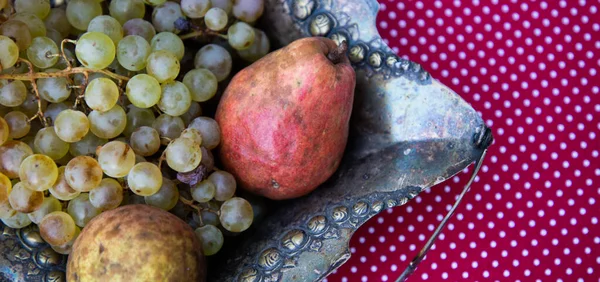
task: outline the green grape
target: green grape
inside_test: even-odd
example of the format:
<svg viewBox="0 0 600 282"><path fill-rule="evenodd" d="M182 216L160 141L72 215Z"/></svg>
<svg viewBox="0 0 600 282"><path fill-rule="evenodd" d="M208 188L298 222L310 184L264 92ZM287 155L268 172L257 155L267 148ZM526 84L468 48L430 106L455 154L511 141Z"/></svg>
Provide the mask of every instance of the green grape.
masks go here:
<svg viewBox="0 0 600 282"><path fill-rule="evenodd" d="M211 4L211 7L221 8L222 9L229 15L231 14L231 12L233 5L232 0L210 0Z"/></svg>
<svg viewBox="0 0 600 282"><path fill-rule="evenodd" d="M216 76L209 70L201 68L191 70L185 75L182 82L186 85L190 92L192 100L198 102L204 102L210 100L216 94L218 86L218 82Z"/></svg>
<svg viewBox="0 0 600 282"><path fill-rule="evenodd" d="M40 207L35 211L27 214L31 221L36 224L40 224L43 218L47 215L53 212L62 210L62 206L59 200L52 196L49 196L44 198L42 203Z"/></svg>
<svg viewBox="0 0 600 282"><path fill-rule="evenodd" d="M200 49L197 53L195 57L194 62L195 68L204 68L210 70L215 76L219 82L227 78L231 71L232 65L232 60L231 56L228 51L224 48L218 45L214 44L208 44Z"/></svg>
<svg viewBox="0 0 600 282"><path fill-rule="evenodd" d="M88 118L91 125L90 129L92 133L101 138L108 139L114 138L121 134L125 128L127 119L126 114L122 107L116 104L114 107L107 111L102 113L97 111L93 111L88 114Z"/></svg>
<svg viewBox="0 0 600 282"><path fill-rule="evenodd" d="M204 180L190 187L190 192L194 200L201 203L208 202L213 199L215 195L216 189L215 185L210 181L208 180Z"/></svg>
<svg viewBox="0 0 600 282"><path fill-rule="evenodd" d="M167 31L177 34L181 31L175 27L175 21L181 18L185 18L181 10L179 3L173 2L168 1L161 5L154 8L152 15L152 23L156 30L156 31L160 32Z"/></svg>
<svg viewBox="0 0 600 282"><path fill-rule="evenodd" d="M0 145L4 144L8 139L10 135L9 131L9 127L5 119L0 117Z"/></svg>
<svg viewBox="0 0 600 282"><path fill-rule="evenodd" d="M102 169L106 175L116 178L123 177L127 175L135 164L135 155L130 146L123 142L117 141L112 141L102 146L98 151L98 160Z"/></svg>
<svg viewBox="0 0 600 282"><path fill-rule="evenodd" d="M141 156L150 156L156 153L160 148L161 142L160 137L158 133L154 128L147 126L141 126L134 131L131 135L130 139L131 147L135 153Z"/></svg>
<svg viewBox="0 0 600 282"><path fill-rule="evenodd" d="M147 160L143 157L139 155L136 154L135 157L135 162L136 164L142 162L147 162Z"/></svg>
<svg viewBox="0 0 600 282"><path fill-rule="evenodd" d="M64 49L65 57L66 55L67 60L66 60L61 56L53 67L56 69L63 70L69 67L69 62L72 68L77 66L77 59L69 49ZM91 77L95 74L90 74L90 78ZM50 31L54 31L52 30L47 30ZM67 62L68 59L68 63Z"/></svg>
<svg viewBox="0 0 600 282"><path fill-rule="evenodd" d="M181 132L186 128L183 121L180 117L176 117L165 114L161 114L163 115L158 116L154 122L153 121L152 127L159 133L160 137L165 137L172 140L180 136ZM168 140L161 140L161 144L166 145L169 143Z"/></svg>
<svg viewBox="0 0 600 282"><path fill-rule="evenodd" d="M0 65L3 71L4 70L8 69L14 66L17 61L19 57L19 48L17 44L13 40L6 36L0 34Z"/></svg>
<svg viewBox="0 0 600 282"><path fill-rule="evenodd" d="M195 229L195 235L199 238L202 245L202 249L205 256L210 256L216 254L221 248L223 244L224 240L223 234L218 228L213 225L206 225Z"/></svg>
<svg viewBox="0 0 600 282"><path fill-rule="evenodd" d="M102 15L102 6L98 1L94 0L72 0L67 3L66 14L67 19L71 26L79 30L83 31L87 29L90 22L96 17Z"/></svg>
<svg viewBox="0 0 600 282"><path fill-rule="evenodd" d="M244 22L251 23L255 22L263 13L264 9L264 0L233 0L233 6L232 11L234 16L240 20Z"/></svg>
<svg viewBox="0 0 600 282"><path fill-rule="evenodd" d="M221 205L219 218L223 227L227 230L233 232L241 232L249 228L252 223L253 219L253 211L252 207L249 202L242 198L235 197L226 201Z"/></svg>
<svg viewBox="0 0 600 282"><path fill-rule="evenodd" d="M122 28L121 23L114 18L110 16L106 15L100 15L91 20L87 28L87 32L100 32L110 37L113 42L116 47L119 42L123 37L123 32Z"/></svg>
<svg viewBox="0 0 600 282"><path fill-rule="evenodd" d="M220 142L221 137L221 133L220 128L218 124L214 119L207 117L198 117L191 122L188 127L190 128L194 128L199 131L203 139L202 144L205 147L210 150L216 148Z"/></svg>
<svg viewBox="0 0 600 282"><path fill-rule="evenodd" d="M214 198L218 201L225 201L231 198L235 194L236 188L236 181L233 175L225 171L220 171L220 170L212 173L207 179L214 184L215 188L215 194Z"/></svg>
<svg viewBox="0 0 600 282"><path fill-rule="evenodd" d="M62 34L58 31L50 28L46 30L46 37L50 38L56 45L57 46L60 48L61 43L64 38ZM59 57L59 60L63 58L61 57ZM56 65L55 66L55 68L58 68ZM64 49L67 50L69 49Z"/></svg>
<svg viewBox="0 0 600 282"><path fill-rule="evenodd" d="M10 203L9 202L9 196L12 190L12 184L10 180L6 175L2 174L0 174L0 204Z"/></svg>
<svg viewBox="0 0 600 282"><path fill-rule="evenodd" d="M50 38L43 36L45 37L37 37L33 39L31 44L27 50L27 56L32 64L39 68L48 68L52 66L57 63L58 57L53 55L58 54L59 50L56 44Z"/></svg>
<svg viewBox="0 0 600 282"><path fill-rule="evenodd" d="M27 97L23 103L18 107L18 110L22 111L24 113L29 116L33 116L37 113L38 109L38 100L36 96L32 93L27 93ZM41 99L43 100L40 100L41 104L41 111L45 111L48 103L45 99ZM40 88L40 82L44 83L43 82L42 79L38 79L38 91ZM42 96L41 92L39 96Z"/></svg>
<svg viewBox="0 0 600 282"><path fill-rule="evenodd" d="M11 228L15 229L19 229L27 226L31 224L32 223L28 216L24 213L14 211L11 213L9 213L7 217L3 217L1 220L5 225Z"/></svg>
<svg viewBox="0 0 600 282"><path fill-rule="evenodd" d="M160 83L171 81L175 79L179 73L180 69L180 64L176 56L172 53L168 51L163 50L159 50L151 53L147 59L147 63L146 68L147 73L155 78Z"/></svg>
<svg viewBox="0 0 600 282"><path fill-rule="evenodd" d="M129 35L119 42L117 49L117 59L120 65L126 69L132 71L140 71L146 67L146 61L151 52L151 47L148 43L143 37L135 35Z"/></svg>
<svg viewBox="0 0 600 282"><path fill-rule="evenodd" d="M44 117L49 119L52 122L54 122L59 113L65 110L70 109L72 105L69 105L65 102L61 102L59 103L50 103L47 107L46 111L44 113Z"/></svg>
<svg viewBox="0 0 600 282"><path fill-rule="evenodd" d="M191 102L191 98L190 93L187 87L182 83L178 81L171 81L173 82L168 82L161 85L162 93L161 98L158 103L158 106L161 111L167 114L174 116L179 116L185 113L189 109Z"/></svg>
<svg viewBox="0 0 600 282"><path fill-rule="evenodd" d="M140 162L133 167L129 172L127 176L127 182L132 192L140 196L150 196L158 192L162 185L162 175L159 168L155 165L151 163L147 162Z"/></svg>
<svg viewBox="0 0 600 282"><path fill-rule="evenodd" d="M12 19L7 21L0 25L0 34L13 39L17 46L19 50L23 51L27 49L31 44L32 38L31 34L27 25L21 21Z"/></svg>
<svg viewBox="0 0 600 282"><path fill-rule="evenodd" d="M163 4L167 1L165 0L143 0L145 4L155 7L156 6L158 6Z"/></svg>
<svg viewBox="0 0 600 282"><path fill-rule="evenodd" d="M68 80L64 77L52 77L50 78L43 78L37 80L37 84L40 97L46 101L53 103L57 103L62 102L68 99L71 94L71 90L68 86ZM58 71L55 69L50 69L45 72L53 72Z"/></svg>
<svg viewBox="0 0 600 282"><path fill-rule="evenodd" d="M86 136L88 132L90 127L90 123L86 115L82 112L74 110L68 109L61 112L57 117L54 123L54 128L57 136L62 140L70 143L77 142L81 140Z"/></svg>
<svg viewBox="0 0 600 282"><path fill-rule="evenodd" d="M65 170L65 177L69 186L75 190L82 192L88 192L97 187L102 180L103 172L97 160L88 156L77 156L67 163Z"/></svg>
<svg viewBox="0 0 600 282"><path fill-rule="evenodd" d="M29 133L31 126L29 122L29 117L23 113L19 111L12 111L5 115L4 119L7 123L9 130L10 138L14 139L18 139L24 137Z"/></svg>
<svg viewBox="0 0 600 282"><path fill-rule="evenodd" d="M98 78L93 80L88 84L86 88L84 97L87 105L93 110L103 113L109 110L115 106L119 98L120 93L118 88L116 84L113 80L106 78Z"/></svg>
<svg viewBox="0 0 600 282"><path fill-rule="evenodd" d="M251 47L255 39L255 33L253 27L244 22L238 22L228 27L228 41L231 47L237 50L245 50Z"/></svg>
<svg viewBox="0 0 600 282"><path fill-rule="evenodd" d="M75 51L77 58L82 64L84 66L96 70L104 69L110 65L115 58L116 48L111 38L104 34L99 32L85 32L79 39L76 44Z"/></svg>
<svg viewBox="0 0 600 282"><path fill-rule="evenodd" d="M19 178L19 170L22 162L26 158L32 155L33 153L32 149L25 143L20 141L15 140L11 140L0 146L0 172L5 175L11 179Z"/></svg>
<svg viewBox="0 0 600 282"><path fill-rule="evenodd" d="M7 107L16 107L22 104L26 100L28 91L25 85L22 81L18 80L11 81L2 79L0 79L0 104Z"/></svg>
<svg viewBox="0 0 600 282"><path fill-rule="evenodd" d="M8 0L0 0L0 10L4 9L7 5L8 4Z"/></svg>
<svg viewBox="0 0 600 282"><path fill-rule="evenodd" d="M77 227L73 218L68 214L62 211L56 211L47 215L43 218L39 224L40 234L43 239L50 245L62 245L67 243L74 238L76 233Z"/></svg>
<svg viewBox="0 0 600 282"><path fill-rule="evenodd" d="M47 0L15 0L14 5L14 9L19 13L24 12L28 12L33 14L41 19L45 19L48 14L49 14L50 10L50 2Z"/></svg>
<svg viewBox="0 0 600 282"><path fill-rule="evenodd" d="M43 192L39 191L32 190L25 187L22 182L17 182L12 188L8 197L11 207L15 210L19 212L26 213L30 213L35 211L39 209L43 202L44 196Z"/></svg>
<svg viewBox="0 0 600 282"><path fill-rule="evenodd" d="M265 33L261 30L254 28L255 35L255 39L251 46L247 49L237 51L238 55L243 59L250 62L254 62L263 57L269 52L270 48L270 43L268 38Z"/></svg>
<svg viewBox="0 0 600 282"><path fill-rule="evenodd" d="M145 14L145 6L142 0L113 0L110 2L109 9L110 15L116 19L122 24L126 22L131 19L138 18L143 18Z"/></svg>
<svg viewBox="0 0 600 282"><path fill-rule="evenodd" d="M128 105L129 110L127 113L127 124L123 134L124 135L129 138L135 130L143 126L151 126L155 119L154 112L150 109L142 109L138 108L133 105Z"/></svg>
<svg viewBox="0 0 600 282"><path fill-rule="evenodd" d="M207 12L211 7L211 3L210 0L182 0L180 4L182 12L188 17L191 18L196 19L204 17Z"/></svg>
<svg viewBox="0 0 600 282"><path fill-rule="evenodd" d="M211 212L214 211L218 211L220 207L220 203L219 205L215 200L205 203L200 203L200 206L203 208L209 209L210 211L205 210L200 212L200 217L199 219L197 213L194 213L193 216L194 220L199 222L201 218L202 221L205 225L209 225L220 226L221 224L218 216L215 212Z"/></svg>
<svg viewBox="0 0 600 282"><path fill-rule="evenodd" d="M169 165L169 167L178 172L189 172L195 169L199 165L202 158L202 153L199 144L193 140L186 138L176 138L166 147L165 151L167 164Z"/></svg>
<svg viewBox="0 0 600 282"><path fill-rule="evenodd" d="M179 199L179 191L177 187L174 182L169 179L163 177L162 182L161 188L154 194L150 196L145 196L144 199L146 204L162 209L167 211L173 209L177 203Z"/></svg>
<svg viewBox="0 0 600 282"><path fill-rule="evenodd" d="M220 8L214 7L208 10L205 14L204 21L207 27L211 30L215 31L219 31L225 28L227 24L228 20L228 17L227 12Z"/></svg>
<svg viewBox="0 0 600 282"><path fill-rule="evenodd" d="M72 240L67 243L62 245L57 246L53 245L50 246L54 251L60 254L67 255L71 254L72 248L77 238L80 234L81 233L81 229L77 226L76 228L76 232Z"/></svg>
<svg viewBox="0 0 600 282"><path fill-rule="evenodd" d="M63 157L68 153L69 149L69 143L64 141L57 135L54 127L50 126L42 129L37 132L35 136L34 143L34 152L40 154L46 155L54 160L57 160Z"/></svg>
<svg viewBox="0 0 600 282"><path fill-rule="evenodd" d="M58 177L56 181L53 186L49 190L51 195L62 201L69 201L79 196L81 192L74 189L69 185L65 177L65 172L66 166L62 166L58 168Z"/></svg>
<svg viewBox="0 0 600 282"><path fill-rule="evenodd" d="M154 27L151 23L142 19L136 18L127 21L123 26L124 36L133 35L137 35L143 38L149 43L156 34Z"/></svg>
<svg viewBox="0 0 600 282"><path fill-rule="evenodd" d="M151 41L151 48L152 52L156 51L163 50L173 53L179 61L183 58L185 51L185 47L182 40L178 36L171 32L160 32L153 37Z"/></svg>
<svg viewBox="0 0 600 282"><path fill-rule="evenodd" d="M4 219L13 217L18 212L13 209L12 208L7 200L6 202L2 203L0 203L0 219Z"/></svg>
<svg viewBox="0 0 600 282"><path fill-rule="evenodd" d="M68 36L72 28L67 17L66 9L60 8L52 8L47 16L44 20L45 25L47 30L52 29L57 31L61 34L63 38Z"/></svg>
<svg viewBox="0 0 600 282"><path fill-rule="evenodd" d="M67 165L69 161L73 159L73 156L69 153L68 152L65 156L55 161L58 164L56 165L62 166Z"/></svg>
<svg viewBox="0 0 600 282"><path fill-rule="evenodd" d="M72 217L76 225L83 228L87 223L102 212L101 210L93 206L90 201L88 193L81 193L80 195L70 201L68 205L67 210L68 214Z"/></svg>
<svg viewBox="0 0 600 282"><path fill-rule="evenodd" d="M194 119L202 115L202 110L199 103L197 102L192 101L190 105L190 107L187 112L180 116L184 122L185 125L187 125Z"/></svg>
<svg viewBox="0 0 600 282"><path fill-rule="evenodd" d="M193 128L185 128L187 129L183 130L180 136L180 138L187 138L195 142L200 146L202 145L202 137L200 133L197 129Z"/></svg>
<svg viewBox="0 0 600 282"><path fill-rule="evenodd" d="M69 150L70 154L74 156L89 155L95 155L97 147L101 146L107 143L109 141L106 139L97 137L94 133L88 132L88 134L79 141L70 144L70 148Z"/></svg>
<svg viewBox="0 0 600 282"><path fill-rule="evenodd" d="M149 108L155 105L160 99L161 94L162 90L159 83L156 78L146 74L139 74L134 76L127 82L126 89L126 94L129 101L135 106L139 108Z"/></svg>
<svg viewBox="0 0 600 282"><path fill-rule="evenodd" d="M101 210L108 210L113 209L119 206L123 199L123 189L120 183L114 179L108 178L104 178L99 185L99 186L89 192L89 199L92 205L97 208Z"/></svg>
<svg viewBox="0 0 600 282"><path fill-rule="evenodd" d="M30 32L32 38L42 36L46 36L46 27L44 23L40 18L33 14L28 12L20 12L13 15L10 19L19 20L27 25Z"/></svg>

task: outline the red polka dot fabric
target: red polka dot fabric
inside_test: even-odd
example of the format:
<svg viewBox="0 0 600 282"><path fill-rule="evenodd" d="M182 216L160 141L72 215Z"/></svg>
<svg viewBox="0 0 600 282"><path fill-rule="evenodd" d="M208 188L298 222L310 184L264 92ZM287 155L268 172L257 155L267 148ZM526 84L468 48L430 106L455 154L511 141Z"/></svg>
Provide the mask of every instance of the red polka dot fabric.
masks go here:
<svg viewBox="0 0 600 282"><path fill-rule="evenodd" d="M600 1L519 1L515 0L463 1L406 1L380 0L378 27L383 37L398 54L422 64L433 76L452 88L474 107L493 130L495 139L479 175L455 215L409 281L600 281L600 228L598 224L600 193L600 103L598 71L600 64ZM472 166L463 173L424 192L404 206L385 211L368 222L355 234L351 242L352 258L326 281L394 281L418 252L445 215L468 179L472 170Z"/></svg>

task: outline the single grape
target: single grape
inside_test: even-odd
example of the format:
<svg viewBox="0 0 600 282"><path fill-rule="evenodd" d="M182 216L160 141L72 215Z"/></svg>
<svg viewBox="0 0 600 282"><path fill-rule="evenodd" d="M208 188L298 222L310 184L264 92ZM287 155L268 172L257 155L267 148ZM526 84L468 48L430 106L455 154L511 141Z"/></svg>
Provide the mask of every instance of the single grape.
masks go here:
<svg viewBox="0 0 600 282"><path fill-rule="evenodd" d="M104 178L98 186L89 192L89 199L92 205L97 208L101 210L108 210L113 209L119 206L123 199L123 189L120 183L114 179L108 178Z"/></svg>
<svg viewBox="0 0 600 282"><path fill-rule="evenodd" d="M17 61L19 57L19 48L17 44L13 40L6 36L0 34L0 65L3 70L9 69L14 66Z"/></svg>
<svg viewBox="0 0 600 282"><path fill-rule="evenodd" d="M211 30L215 31L219 31L225 28L227 24L228 20L228 17L227 12L220 8L214 7L208 10L205 14L204 20L207 27Z"/></svg>
<svg viewBox="0 0 600 282"><path fill-rule="evenodd" d="M227 78L231 71L232 65L232 60L231 56L228 51L224 48L218 45L214 44L208 44L200 49L197 53L195 57L194 62L195 68L204 68L210 70L215 76L219 82Z"/></svg>
<svg viewBox="0 0 600 282"><path fill-rule="evenodd" d="M190 107L187 112L180 116L180 117L184 122L185 125L187 125L194 119L202 115L202 110L200 104L197 102L192 101L190 105Z"/></svg>
<svg viewBox="0 0 600 282"><path fill-rule="evenodd" d="M247 49L237 51L238 55L243 59L250 62L254 62L263 57L269 52L270 48L270 43L268 38L265 33L261 30L254 28L255 35L255 39L251 46Z"/></svg>
<svg viewBox="0 0 600 282"><path fill-rule="evenodd" d="M30 32L32 39L40 36L46 36L46 27L43 21L39 17L32 13L28 12L18 12L9 18L12 19L19 20L27 25Z"/></svg>
<svg viewBox="0 0 600 282"><path fill-rule="evenodd" d="M46 78L38 79L37 82L38 90L41 98L42 98L46 101L53 103L59 103L64 101L68 99L71 94L71 90L68 86L68 80L64 77L52 77L50 78ZM55 69L50 69L50 71L46 70L46 72L51 72L58 71Z"/></svg>
<svg viewBox="0 0 600 282"><path fill-rule="evenodd" d="M132 192L140 196L150 196L158 192L162 185L162 176L159 168L155 165L151 163L147 162L140 162L133 167L129 172L127 176L127 182Z"/></svg>
<svg viewBox="0 0 600 282"><path fill-rule="evenodd" d="M168 51L174 54L180 61L183 57L185 52L185 47L182 40L175 34L171 32L160 32L153 37L151 41L151 46L152 52L162 50Z"/></svg>
<svg viewBox="0 0 600 282"><path fill-rule="evenodd" d="M145 39L149 44L154 36L155 36L156 32L153 25L149 22L139 18L135 18L127 21L123 26L124 36L132 35L136 35L140 36Z"/></svg>
<svg viewBox="0 0 600 282"><path fill-rule="evenodd" d="M53 245L50 246L54 251L60 254L67 255L69 255L71 252L74 244L81 231L81 230L77 225L76 228L76 232L72 240L67 243L62 245L57 246Z"/></svg>
<svg viewBox="0 0 600 282"><path fill-rule="evenodd" d="M151 47L148 43L143 37L135 35L127 35L124 39L120 41L117 50L117 59L120 65L126 69L132 71L140 71L146 67L146 61L151 52Z"/></svg>
<svg viewBox="0 0 600 282"><path fill-rule="evenodd" d="M202 136L200 132L197 129L193 128L187 128L181 133L180 138L187 138L192 140L198 144L200 146L202 146Z"/></svg>
<svg viewBox="0 0 600 282"><path fill-rule="evenodd" d="M62 206L59 200L52 196L49 196L44 198L42 203L40 207L35 211L27 214L31 221L36 224L40 224L43 218L47 215L53 212L62 210Z"/></svg>
<svg viewBox="0 0 600 282"><path fill-rule="evenodd" d="M10 138L14 139L18 139L24 137L29 133L31 126L29 122L29 117L23 113L19 111L12 111L5 115L4 119L7 123L9 130Z"/></svg>
<svg viewBox="0 0 600 282"><path fill-rule="evenodd" d="M156 119L152 110L150 109L142 109L137 107L133 105L129 105L127 115L127 124L123 134L124 135L129 138L135 130L143 126L151 126L155 119Z"/></svg>
<svg viewBox="0 0 600 282"><path fill-rule="evenodd" d="M111 141L100 148L97 153L100 166L107 176L118 178L126 176L135 164L135 155L133 150L125 143L118 141Z"/></svg>
<svg viewBox="0 0 600 282"><path fill-rule="evenodd" d="M79 30L86 30L92 20L96 17L102 15L102 6L98 1L94 0L72 0L67 3L66 14L67 19L70 24L75 28Z"/></svg>
<svg viewBox="0 0 600 282"><path fill-rule="evenodd" d="M251 47L255 39L255 33L253 27L244 22L238 22L231 25L228 29L228 41L231 47L237 50L245 50Z"/></svg>
<svg viewBox="0 0 600 282"><path fill-rule="evenodd" d="M122 28L121 23L114 18L110 16L105 15L101 15L92 19L89 24L87 28L87 32L100 32L105 34L110 37L113 42L116 47L122 38L123 40L123 32Z"/></svg>
<svg viewBox="0 0 600 282"><path fill-rule="evenodd" d="M27 97L25 100L17 109L29 116L33 116L37 113L38 109L38 100L36 96L32 93L28 93ZM45 112L48 102L44 99L43 99L39 102L41 102L41 110ZM39 79L38 82L38 90L40 86L40 82L43 79Z"/></svg>
<svg viewBox="0 0 600 282"><path fill-rule="evenodd" d="M5 175L0 173L0 204L1 204L9 203L9 196L12 190L12 184L9 178Z"/></svg>
<svg viewBox="0 0 600 282"><path fill-rule="evenodd" d="M144 199L146 204L162 209L167 211L173 209L177 203L179 199L179 191L177 187L174 182L169 179L163 177L162 182L161 188L154 194L150 196L145 196Z"/></svg>
<svg viewBox="0 0 600 282"><path fill-rule="evenodd" d="M69 185L65 177L65 172L66 166L62 166L58 168L58 177L56 181L53 186L49 190L51 195L62 201L69 201L79 196L81 192L74 189Z"/></svg>
<svg viewBox="0 0 600 282"><path fill-rule="evenodd" d="M234 16L240 20L244 22L251 23L255 22L263 13L264 9L264 0L233 0L233 6L232 11Z"/></svg>
<svg viewBox="0 0 600 282"><path fill-rule="evenodd" d="M19 229L27 226L31 224L32 223L27 214L19 212L13 211L15 212L9 213L6 217L2 217L1 221L7 226L14 229Z"/></svg>
<svg viewBox="0 0 600 282"><path fill-rule="evenodd" d="M57 160L63 157L68 153L69 149L69 143L64 141L57 135L54 127L50 126L39 130L35 136L34 143L34 152L37 153L46 155L54 160Z"/></svg>
<svg viewBox="0 0 600 282"><path fill-rule="evenodd" d="M203 146L210 150L216 148L220 142L221 138L221 133L220 128L218 124L214 119L207 117L198 117L191 122L188 127L190 128L194 128L199 131L201 135L203 140L202 145Z"/></svg>
<svg viewBox="0 0 600 282"><path fill-rule="evenodd" d="M190 187L190 192L194 200L201 203L208 202L213 199L215 195L216 189L215 185L210 181L208 180L204 180Z"/></svg>
<svg viewBox="0 0 600 282"><path fill-rule="evenodd" d="M180 136L181 132L186 128L183 121L180 117L176 117L165 114L162 114L156 118L152 125L153 128L156 129L160 136L161 137L165 137L172 140ZM166 145L170 142L167 140L161 140L161 144Z"/></svg>
<svg viewBox="0 0 600 282"><path fill-rule="evenodd" d="M202 158L202 153L199 144L193 140L186 138L177 138L169 144L165 150L166 156L166 160L169 167L178 172L188 172L193 170L199 165Z"/></svg>
<svg viewBox="0 0 600 282"><path fill-rule="evenodd" d="M12 19L7 21L0 25L0 34L10 38L15 42L19 50L24 51L31 45L32 37L29 29L26 24L21 21Z"/></svg>
<svg viewBox="0 0 600 282"><path fill-rule="evenodd" d="M96 70L104 69L110 65L115 58L116 48L111 38L104 34L99 32L85 32L79 39L76 44L75 51L77 58L83 66ZM76 1L95 1L93 0L73 0Z"/></svg>
<svg viewBox="0 0 600 282"><path fill-rule="evenodd" d="M126 89L126 94L128 99L132 104L138 108L149 108L155 105L160 99L162 90L159 83L156 78L146 74L139 74L134 76L127 82Z"/></svg>
<svg viewBox="0 0 600 282"><path fill-rule="evenodd" d="M211 7L211 0L183 0L180 2L181 10L186 16L190 18L196 19L204 17L207 12Z"/></svg>
<svg viewBox="0 0 600 282"><path fill-rule="evenodd" d="M107 143L108 141L107 139L99 138L94 133L88 132L81 140L77 142L71 143L69 151L71 155L75 156L88 155L95 155L97 147L101 146Z"/></svg>
<svg viewBox="0 0 600 282"><path fill-rule="evenodd" d="M229 199L234 196L236 189L236 181L233 175L225 171L220 171L220 170L212 173L207 179L214 184L215 188L215 194L214 198L218 201L225 201Z"/></svg>
<svg viewBox="0 0 600 282"><path fill-rule="evenodd" d="M101 182L103 175L102 169L99 164L94 158L87 156L77 156L70 161L66 166L65 171L65 177L70 187L81 192L87 192L97 187Z"/></svg>
<svg viewBox="0 0 600 282"><path fill-rule="evenodd" d="M25 85L22 81L18 80L11 81L2 79L0 81L0 104L7 107L16 107L22 104L26 100L28 91ZM2 56L1 52L0 56Z"/></svg>
<svg viewBox="0 0 600 282"><path fill-rule="evenodd" d="M107 111L114 107L116 104L120 95L119 90L116 84L113 80L106 78L97 78L88 83L85 92L85 96L84 96L86 103L91 109L102 113Z"/></svg>
<svg viewBox="0 0 600 282"><path fill-rule="evenodd" d="M223 234L218 228L213 225L206 225L195 229L195 235L199 238L202 245L202 249L205 256L210 256L216 254L221 248L223 244L224 240Z"/></svg>
<svg viewBox="0 0 600 282"><path fill-rule="evenodd" d="M66 10L62 8L52 8L47 16L44 20L45 25L48 31L50 29L58 31L62 36L63 38L68 36L71 30L71 25L68 20Z"/></svg>
<svg viewBox="0 0 600 282"><path fill-rule="evenodd" d="M135 153L141 156L150 156L154 154L159 150L161 143L160 137L158 133L154 128L147 126L141 126L132 133L130 139L131 147Z"/></svg>
<svg viewBox="0 0 600 282"><path fill-rule="evenodd" d="M216 77L211 71L207 69L200 68L191 70L185 75L182 82L186 85L190 92L192 100L198 102L204 102L210 100L216 94L218 87L218 82Z"/></svg>
<svg viewBox="0 0 600 282"><path fill-rule="evenodd" d="M93 111L88 114L88 118L90 122L91 126L90 131L94 134L100 138L109 139L114 138L121 134L125 128L127 119L126 114L122 107L116 104L114 107L107 111L102 113L97 111Z"/></svg>
<svg viewBox="0 0 600 282"><path fill-rule="evenodd" d="M171 81L173 82L168 82L161 85L162 93L161 98L158 103L158 106L161 111L167 114L174 116L179 116L185 113L189 109L191 102L191 98L190 93L187 87L182 83L178 81Z"/></svg>
<svg viewBox="0 0 600 282"><path fill-rule="evenodd" d="M24 159L33 154L32 150L26 143L16 140L11 140L0 146L0 172L10 178L14 179L19 177L19 170L20 166Z"/></svg>
<svg viewBox="0 0 600 282"><path fill-rule="evenodd" d="M176 56L172 53L168 51L163 50L159 50L151 53L147 59L147 63L146 68L147 73L155 78L160 83L171 81L175 79L179 73L180 69L180 64Z"/></svg>
<svg viewBox="0 0 600 282"><path fill-rule="evenodd" d="M86 136L88 132L90 127L90 123L86 115L82 112L74 110L68 109L61 112L57 117L54 123L54 129L58 137L62 140L70 143L77 142L81 140Z"/></svg>
<svg viewBox="0 0 600 282"><path fill-rule="evenodd" d="M219 218L223 227L227 230L233 232L241 232L249 228L252 223L253 219L253 211L252 207L249 202L242 198L235 197L226 201L221 205Z"/></svg>
<svg viewBox="0 0 600 282"><path fill-rule="evenodd" d="M122 24L126 23L129 20L136 18L143 18L145 13L145 6L142 0L113 0L110 2L109 9L110 15L116 19Z"/></svg>
<svg viewBox="0 0 600 282"><path fill-rule="evenodd" d="M78 196L70 201L68 205L67 210L68 214L72 217L76 225L83 228L88 222L96 216L100 214L102 211L91 204L88 193L83 193Z"/></svg>
<svg viewBox="0 0 600 282"><path fill-rule="evenodd" d="M12 188L8 197L11 207L15 210L19 212L26 213L30 213L35 211L39 209L43 202L44 196L43 192L39 191L32 190L25 187L22 182L17 182Z"/></svg>
<svg viewBox="0 0 600 282"><path fill-rule="evenodd" d="M230 15L232 10L233 4L232 0L210 0L211 4L211 7L221 8L222 9L229 15Z"/></svg>
<svg viewBox="0 0 600 282"><path fill-rule="evenodd" d="M174 22L181 18L185 18L181 10L179 3L168 1L163 4L154 8L152 15L152 23L158 32L168 31L177 34L181 31L175 27Z"/></svg>
<svg viewBox="0 0 600 282"><path fill-rule="evenodd" d="M31 13L41 19L45 19L48 14L49 14L50 10L50 2L46 0L16 0L14 3L14 8L18 13L25 12Z"/></svg>
<svg viewBox="0 0 600 282"><path fill-rule="evenodd" d="M62 211L56 211L47 215L43 218L39 224L40 234L43 239L48 243L52 245L62 245L67 243L72 240L75 236L76 231L77 227L72 217L68 214Z"/></svg>

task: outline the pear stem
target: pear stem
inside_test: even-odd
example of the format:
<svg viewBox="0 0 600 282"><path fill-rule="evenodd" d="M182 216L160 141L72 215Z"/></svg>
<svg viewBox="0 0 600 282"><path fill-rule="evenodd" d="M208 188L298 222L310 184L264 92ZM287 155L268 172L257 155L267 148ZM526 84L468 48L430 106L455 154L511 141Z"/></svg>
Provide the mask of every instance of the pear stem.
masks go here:
<svg viewBox="0 0 600 282"><path fill-rule="evenodd" d="M346 40L343 40L337 48L332 50L327 56L327 57L332 63L337 64L341 62L342 58L346 56L346 53L348 49L348 45Z"/></svg>

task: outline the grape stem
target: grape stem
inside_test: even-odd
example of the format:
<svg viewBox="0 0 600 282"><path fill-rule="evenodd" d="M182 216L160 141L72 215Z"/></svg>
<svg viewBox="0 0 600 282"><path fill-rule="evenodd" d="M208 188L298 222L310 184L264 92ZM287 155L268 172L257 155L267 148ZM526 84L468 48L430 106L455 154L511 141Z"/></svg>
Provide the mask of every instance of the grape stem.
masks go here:
<svg viewBox="0 0 600 282"><path fill-rule="evenodd" d="M184 40L186 39L199 37L205 35L212 35L220 37L224 39L228 39L228 36L217 32L212 31L207 29L208 30L197 30L180 36L180 39Z"/></svg>
<svg viewBox="0 0 600 282"><path fill-rule="evenodd" d="M213 210L209 208L206 208L195 205L193 200L189 200L182 196L180 196L180 199L182 203L194 209L199 213L203 211L214 213L218 215L220 215L220 211L216 210Z"/></svg>
<svg viewBox="0 0 600 282"><path fill-rule="evenodd" d="M82 67L74 67L76 68L67 69L51 73L43 72L35 72L23 74L0 74L0 79L4 79L28 81L32 81L36 79L46 78L61 77L66 77L70 75L80 73L84 74L89 73L101 73L114 79L128 81L130 78L120 75L116 74L106 70L93 70L88 68ZM26 61L25 59L19 58L20 61Z"/></svg>

